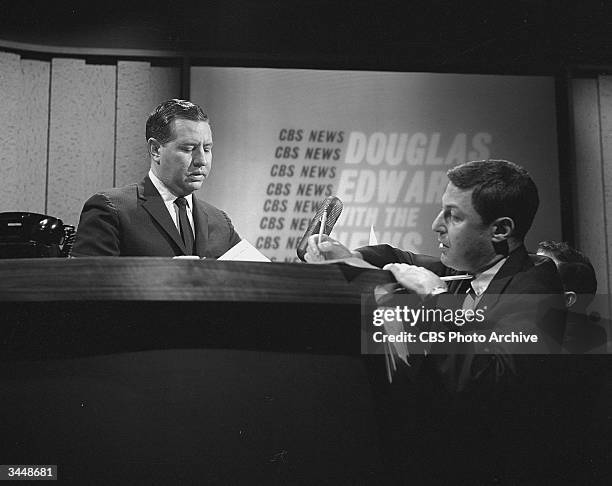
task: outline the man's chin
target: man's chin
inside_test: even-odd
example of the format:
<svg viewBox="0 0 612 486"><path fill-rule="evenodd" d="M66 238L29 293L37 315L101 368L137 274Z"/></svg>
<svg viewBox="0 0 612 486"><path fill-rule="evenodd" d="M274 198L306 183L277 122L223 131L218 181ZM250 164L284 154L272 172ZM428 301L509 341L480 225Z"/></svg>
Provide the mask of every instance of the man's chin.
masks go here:
<svg viewBox="0 0 612 486"><path fill-rule="evenodd" d="M440 255L440 259L443 264L447 266L449 266L448 262L448 258L446 254L447 253L443 251Z"/></svg>
<svg viewBox="0 0 612 486"><path fill-rule="evenodd" d="M463 271L465 270L465 268L459 268L463 266L454 262L452 258L449 258L446 252L442 252L440 256L440 260L445 266L457 271Z"/></svg>
<svg viewBox="0 0 612 486"><path fill-rule="evenodd" d="M199 190L202 186L204 181L202 180L200 181L192 181L188 182L185 186L185 188L189 190L190 193Z"/></svg>

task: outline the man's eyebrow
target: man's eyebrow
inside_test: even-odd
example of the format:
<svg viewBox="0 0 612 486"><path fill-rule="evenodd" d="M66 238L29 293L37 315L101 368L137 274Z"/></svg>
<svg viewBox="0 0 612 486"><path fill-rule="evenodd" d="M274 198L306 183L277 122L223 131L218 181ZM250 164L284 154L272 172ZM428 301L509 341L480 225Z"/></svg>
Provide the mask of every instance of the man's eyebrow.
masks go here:
<svg viewBox="0 0 612 486"><path fill-rule="evenodd" d="M200 144L201 143L197 140L193 139L183 139L185 140L180 140L178 141L180 145L192 145L196 146ZM208 142L201 144L204 146L212 146L214 142Z"/></svg>

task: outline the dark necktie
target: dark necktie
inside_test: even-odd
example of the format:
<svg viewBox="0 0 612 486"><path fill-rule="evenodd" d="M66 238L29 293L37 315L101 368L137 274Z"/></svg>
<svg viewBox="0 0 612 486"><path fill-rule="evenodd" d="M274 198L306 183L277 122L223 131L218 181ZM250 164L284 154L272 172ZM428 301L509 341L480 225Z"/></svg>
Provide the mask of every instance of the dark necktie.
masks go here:
<svg viewBox="0 0 612 486"><path fill-rule="evenodd" d="M449 288L449 292L456 295L460 295L464 296L468 292L471 287L471 279L465 279L463 280L458 280L450 282Z"/></svg>
<svg viewBox="0 0 612 486"><path fill-rule="evenodd" d="M188 219L187 214L187 201L184 197L180 197L175 200L175 204L179 207L179 227L182 238L187 251L187 255L194 255L194 237L191 226Z"/></svg>

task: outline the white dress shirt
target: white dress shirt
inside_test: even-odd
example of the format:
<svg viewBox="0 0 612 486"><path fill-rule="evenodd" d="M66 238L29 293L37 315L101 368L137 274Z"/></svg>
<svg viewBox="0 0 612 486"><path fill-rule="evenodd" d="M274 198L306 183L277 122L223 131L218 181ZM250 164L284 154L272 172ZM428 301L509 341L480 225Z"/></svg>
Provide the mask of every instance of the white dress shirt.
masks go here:
<svg viewBox="0 0 612 486"><path fill-rule="evenodd" d="M179 217L179 207L174 203L178 196L174 195L167 187L165 184L156 177L151 169L148 174L148 175L157 190L161 196L170 215L177 229L180 234ZM187 200L187 214L194 236L195 234L195 230L193 218L193 194L188 195L183 197Z"/></svg>

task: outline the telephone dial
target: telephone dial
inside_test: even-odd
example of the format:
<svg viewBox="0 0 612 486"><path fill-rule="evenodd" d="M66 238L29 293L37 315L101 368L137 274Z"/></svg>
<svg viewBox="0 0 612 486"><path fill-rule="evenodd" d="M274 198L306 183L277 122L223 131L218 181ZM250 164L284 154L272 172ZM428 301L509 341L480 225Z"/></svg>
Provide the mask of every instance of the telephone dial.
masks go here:
<svg viewBox="0 0 612 486"><path fill-rule="evenodd" d="M70 225L64 225L61 219L41 214L26 212L5 212L0 214L0 258L24 258L47 257L69 257L75 237L75 227Z"/></svg>

